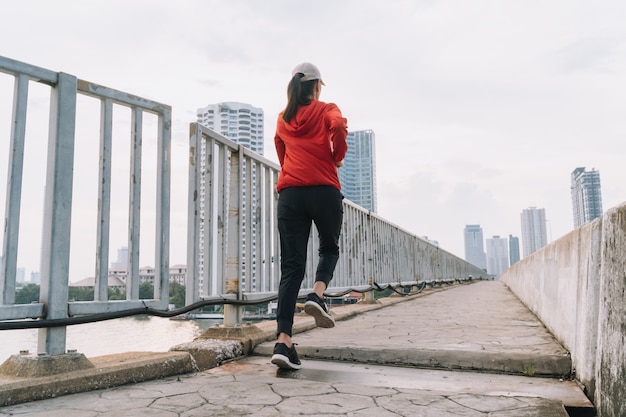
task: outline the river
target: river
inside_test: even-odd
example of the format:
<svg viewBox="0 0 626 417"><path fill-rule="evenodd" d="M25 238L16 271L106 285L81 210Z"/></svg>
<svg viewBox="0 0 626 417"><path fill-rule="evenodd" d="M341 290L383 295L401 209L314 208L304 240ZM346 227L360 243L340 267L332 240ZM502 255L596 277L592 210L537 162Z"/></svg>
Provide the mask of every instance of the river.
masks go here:
<svg viewBox="0 0 626 417"><path fill-rule="evenodd" d="M66 349L76 351L88 357L135 351L165 352L175 345L190 341L208 328L222 323L222 319L174 320L151 316L135 316L131 317L92 323L68 326ZM26 329L24 330L0 330L0 363L23 350L27 350L32 354L37 352L38 329Z"/></svg>

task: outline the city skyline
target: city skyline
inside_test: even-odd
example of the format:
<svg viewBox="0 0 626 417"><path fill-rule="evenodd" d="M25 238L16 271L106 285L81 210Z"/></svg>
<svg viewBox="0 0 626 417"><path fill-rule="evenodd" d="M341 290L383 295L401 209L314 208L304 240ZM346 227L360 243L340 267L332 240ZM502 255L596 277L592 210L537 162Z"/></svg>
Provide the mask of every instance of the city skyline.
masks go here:
<svg viewBox="0 0 626 417"><path fill-rule="evenodd" d="M196 110L208 102L234 101L252 103L266 111L265 158L277 161L272 143L275 119L286 103L286 89L293 67L303 60L317 64L324 78L321 101L338 103L352 131L372 129L376 134L378 204L377 214L418 236L431 236L445 250L463 258L462 228L467 224L482 224L485 236L521 236L520 209L531 206L546 208L550 241L573 230L570 173L574 167L589 166L602 172L602 205L605 211L626 201L623 125L626 61L625 2L611 0L602 3L540 2L442 2L349 0L320 4L304 15L278 1L262 2L123 2L115 0L91 3L33 0L7 3L3 9L0 36L8 40L0 51L5 56L172 106L172 188L171 263L184 263L186 232L189 123L196 120ZM42 200L44 181L48 98L44 96L48 87L32 82L25 154L28 173L24 180L18 263L28 271L39 270ZM82 179L96 176L98 161L82 149L98 142L98 124L79 131L74 171L77 175L74 210L79 215L72 227L74 238L71 271L78 277L93 275L96 249L93 214L97 201L94 183ZM14 80L0 73L0 200L6 196L7 154ZM113 223L110 248L126 244L127 223ZM116 106L114 133L128 138L128 116ZM79 101L81 111L100 111L95 101L86 97ZM211 24L189 25L189 16L213 16ZM314 26L323 18L325 31L301 31L301 27ZM127 180L112 189L126 195ZM116 31L97 30L105 23ZM74 51L91 51L91 59ZM303 32L297 39L286 34ZM0 219L6 207L1 200ZM145 158L147 169L154 158ZM336 48L339 35L343 46Z"/></svg>
<svg viewBox="0 0 626 417"><path fill-rule="evenodd" d="M487 239L483 239L483 230L481 225L475 224L470 225L466 225L464 231L465 260L485 270L489 273L497 277L510 266L520 260L519 247L519 238L510 234L508 236L508 240L497 235Z"/></svg>

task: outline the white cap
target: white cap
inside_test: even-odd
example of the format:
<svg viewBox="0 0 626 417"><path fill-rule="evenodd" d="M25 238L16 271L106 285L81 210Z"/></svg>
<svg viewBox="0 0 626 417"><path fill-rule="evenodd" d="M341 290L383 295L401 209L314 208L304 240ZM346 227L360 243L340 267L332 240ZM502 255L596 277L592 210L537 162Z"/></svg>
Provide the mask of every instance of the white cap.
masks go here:
<svg viewBox="0 0 626 417"><path fill-rule="evenodd" d="M313 80L320 80L323 86L325 84L322 80L320 71L314 64L305 62L298 65L293 69L292 73L292 77L299 73L305 75L300 78L301 82Z"/></svg>

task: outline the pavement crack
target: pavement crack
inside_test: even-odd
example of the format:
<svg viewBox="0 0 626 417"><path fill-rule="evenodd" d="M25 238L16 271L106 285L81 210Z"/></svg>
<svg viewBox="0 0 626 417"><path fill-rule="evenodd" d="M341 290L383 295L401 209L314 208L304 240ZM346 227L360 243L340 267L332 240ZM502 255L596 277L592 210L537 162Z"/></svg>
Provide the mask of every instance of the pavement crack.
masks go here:
<svg viewBox="0 0 626 417"><path fill-rule="evenodd" d="M488 415L489 412L486 412L482 410L472 407L469 406L469 405L461 403L462 402L457 401L450 397L445 397L447 400L465 409L471 410L482 414Z"/></svg>

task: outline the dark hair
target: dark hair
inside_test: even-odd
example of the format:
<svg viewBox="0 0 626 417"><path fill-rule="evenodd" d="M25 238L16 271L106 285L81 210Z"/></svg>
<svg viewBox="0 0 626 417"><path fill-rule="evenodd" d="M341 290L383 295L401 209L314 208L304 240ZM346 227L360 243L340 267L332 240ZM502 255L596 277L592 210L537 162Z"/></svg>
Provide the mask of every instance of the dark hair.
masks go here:
<svg viewBox="0 0 626 417"><path fill-rule="evenodd" d="M296 73L290 81L287 88L288 102L282 114L282 117L285 122L289 123L292 118L296 115L298 108L302 105L307 105L312 101L315 83L319 80L312 80L301 82L301 78L305 75L302 73Z"/></svg>

